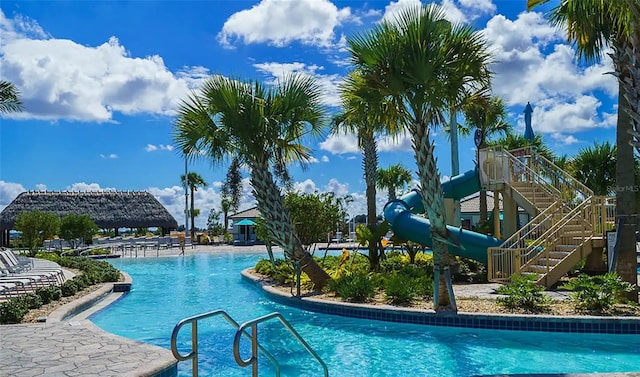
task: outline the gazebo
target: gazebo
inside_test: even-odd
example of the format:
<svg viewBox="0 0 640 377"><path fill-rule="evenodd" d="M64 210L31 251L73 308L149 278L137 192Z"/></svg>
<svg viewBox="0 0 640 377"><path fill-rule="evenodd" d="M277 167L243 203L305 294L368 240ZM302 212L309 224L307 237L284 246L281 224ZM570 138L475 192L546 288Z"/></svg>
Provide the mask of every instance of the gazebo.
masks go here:
<svg viewBox="0 0 640 377"><path fill-rule="evenodd" d="M22 212L36 210L53 213L61 217L71 213L76 214L88 214L100 229L115 229L116 235L119 228L158 227L163 229L163 234L178 227L177 221L157 199L148 192L140 191L111 191L89 192L57 191L29 191L19 194L0 214L0 246L5 246L9 244L9 231L14 229L17 216Z"/></svg>

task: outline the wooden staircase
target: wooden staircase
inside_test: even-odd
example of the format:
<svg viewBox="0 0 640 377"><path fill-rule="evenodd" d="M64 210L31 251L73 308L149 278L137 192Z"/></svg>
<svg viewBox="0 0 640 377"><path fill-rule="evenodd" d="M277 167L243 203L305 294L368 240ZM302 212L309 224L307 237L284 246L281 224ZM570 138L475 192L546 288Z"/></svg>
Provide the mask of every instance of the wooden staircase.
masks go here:
<svg viewBox="0 0 640 377"><path fill-rule="evenodd" d="M511 236L501 246L488 249L488 276L491 282L508 282L513 274L530 275L535 276L536 282L548 288L554 284L581 260L590 254L593 249L593 238L604 233L607 221L614 221L606 215L613 212L606 206L607 198L594 196L592 191L542 156L527 148L509 152L501 148L481 150L481 182L487 190L501 190L506 196L511 198L534 218Z"/></svg>

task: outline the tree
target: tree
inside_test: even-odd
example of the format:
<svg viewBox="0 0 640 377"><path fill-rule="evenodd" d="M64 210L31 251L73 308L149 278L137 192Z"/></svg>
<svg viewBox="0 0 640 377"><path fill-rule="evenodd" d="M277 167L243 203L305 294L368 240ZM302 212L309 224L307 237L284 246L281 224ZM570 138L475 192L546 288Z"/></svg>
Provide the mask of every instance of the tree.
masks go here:
<svg viewBox="0 0 640 377"><path fill-rule="evenodd" d="M181 175L181 181L185 187L189 187L190 191L190 207L189 214L191 222L191 227L190 231L192 242L195 238L195 231L194 222L195 218L200 214L199 209L196 213L196 209L194 207L194 195L196 190L200 187L206 187L207 183L198 173L193 172L189 172L185 179L185 174Z"/></svg>
<svg viewBox="0 0 640 377"><path fill-rule="evenodd" d="M216 211L213 207L209 213L207 224L207 230L209 235L217 235L224 234L226 230L225 230L220 222L220 217L223 211Z"/></svg>
<svg viewBox="0 0 640 377"><path fill-rule="evenodd" d="M22 109L22 103L19 98L20 93L13 83L7 82L9 81L0 80L0 114L5 113L16 112L20 112Z"/></svg>
<svg viewBox="0 0 640 377"><path fill-rule="evenodd" d="M277 181L287 181L287 164L294 162L307 163L311 157L310 149L301 143L305 138L320 136L325 124L325 110L321 102L322 89L312 77L294 74L285 76L268 87L257 81L246 81L214 75L206 80L200 90L187 98L178 109L178 115L174 128L174 143L191 158L206 156L217 162L229 157L248 167L250 171L250 180L259 211L264 219L271 240L283 249L287 258L300 262L303 269L317 288L322 288L330 278L305 249L296 234L288 212L284 207L282 193Z"/></svg>
<svg viewBox="0 0 640 377"><path fill-rule="evenodd" d="M500 97L494 96L477 96L472 101L468 101L463 108L464 115L466 124L469 128L473 128L481 134L480 144L477 147L478 151L486 147L486 140L497 135L502 134L505 136L511 132L511 125L506 121L506 111L504 103ZM482 189L479 194L480 208L480 222L485 222L487 219L487 197L486 190ZM478 154L475 161L479 161Z"/></svg>
<svg viewBox="0 0 640 377"><path fill-rule="evenodd" d="M326 235L334 229L335 225L346 216L341 206L340 199L330 192L324 193L307 193L289 192L284 198L284 206L289 212L297 234L302 244L309 248L312 244L324 241L326 240Z"/></svg>
<svg viewBox="0 0 640 377"><path fill-rule="evenodd" d="M412 178L412 172L409 170L400 163L389 166L388 168L379 168L377 174L377 185L379 188L388 190L388 200L391 201L395 199L398 188L403 188L411 182Z"/></svg>
<svg viewBox="0 0 640 377"><path fill-rule="evenodd" d="M595 142L593 147L583 148L578 153L571 161L571 167L572 175L578 180L593 191L595 195L607 196L612 194L615 184L616 158L616 147L608 142L602 143Z"/></svg>
<svg viewBox="0 0 640 377"><path fill-rule="evenodd" d="M34 257L37 251L43 244L45 239L51 238L59 232L60 228L60 219L56 214L35 210L30 212L22 212L17 216L15 224L15 229L21 232L20 238L29 251L29 256Z"/></svg>
<svg viewBox="0 0 640 377"><path fill-rule="evenodd" d="M76 214L67 214L62 220L60 226L60 237L71 244L72 250L89 240L92 240L93 236L98 232L98 228L89 215L85 214L80 215Z"/></svg>
<svg viewBox="0 0 640 377"><path fill-rule="evenodd" d="M401 124L407 128L411 136L422 194L422 201L431 224L432 243L434 255L434 268L439 276L449 276L449 265L453 262L448 253L449 245L457 245L447 232L444 205L444 197L440 182L440 177L434 156L434 145L431 140L431 129L445 123L445 115L451 104L462 103L462 99L488 86L490 78L489 64L490 56L481 35L470 27L451 23L446 20L443 8L431 4L420 7L415 7L402 11L393 22L382 22L369 31L348 39L348 49L352 56L352 62L362 73L367 85L396 105L402 120ZM446 292L452 292L451 279L433 279L437 294L434 298L434 307L449 305L455 311L455 302L451 296L451 302Z"/></svg>
<svg viewBox="0 0 640 377"><path fill-rule="evenodd" d="M378 92L368 87L365 78L359 70L351 71L341 86L341 102L343 111L334 117L332 133L346 132L355 133L358 139L358 147L362 150L364 175L366 187L367 217L367 226L371 228L371 234L375 234L374 229L377 225L376 194L376 188L378 165L377 143L374 136L378 133L386 133L395 134L399 131L396 126L399 118L395 105ZM368 242L369 259L372 271L377 269L384 249L379 242Z"/></svg>
<svg viewBox="0 0 640 377"><path fill-rule="evenodd" d="M636 135L636 143L640 142L640 113L638 97L640 92L640 60L637 55L640 50L640 5L637 0L565 0L550 12L550 22L567 30L567 40L575 44L578 55L589 63L599 61L605 53L611 57L619 86L616 137L617 160L616 167L616 219L623 221L622 229L618 229L618 245L617 272L626 281L634 285L635 290L624 294L629 299L638 303L636 244L636 182L634 160L633 135ZM550 0L527 0L528 9L548 2Z"/></svg>
<svg viewBox="0 0 640 377"><path fill-rule="evenodd" d="M555 161L555 156L553 152L545 142L540 134L536 134L534 140L528 141L523 135L510 132L503 137L496 139L486 141L486 147L502 147L507 150L513 150L527 147L531 147L539 154L551 161Z"/></svg>
<svg viewBox="0 0 640 377"><path fill-rule="evenodd" d="M226 234L228 227L228 215L230 211L237 211L240 201L242 193L242 176L240 172L240 159L234 158L231 163L226 174L226 176L221 189L222 196L221 203L221 207L224 217L224 233Z"/></svg>

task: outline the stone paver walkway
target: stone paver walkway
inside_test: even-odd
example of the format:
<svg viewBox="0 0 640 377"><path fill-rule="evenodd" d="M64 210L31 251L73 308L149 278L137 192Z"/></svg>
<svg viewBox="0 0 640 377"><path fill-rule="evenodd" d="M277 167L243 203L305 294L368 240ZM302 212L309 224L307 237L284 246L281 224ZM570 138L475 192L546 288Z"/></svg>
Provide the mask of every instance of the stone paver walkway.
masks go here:
<svg viewBox="0 0 640 377"><path fill-rule="evenodd" d="M77 322L64 322L22 325L0 325L0 375L18 377L45 376L49 377L78 376L141 376L160 375L163 371L170 372L175 366L176 361L169 350L135 341L104 332L87 320Z"/></svg>

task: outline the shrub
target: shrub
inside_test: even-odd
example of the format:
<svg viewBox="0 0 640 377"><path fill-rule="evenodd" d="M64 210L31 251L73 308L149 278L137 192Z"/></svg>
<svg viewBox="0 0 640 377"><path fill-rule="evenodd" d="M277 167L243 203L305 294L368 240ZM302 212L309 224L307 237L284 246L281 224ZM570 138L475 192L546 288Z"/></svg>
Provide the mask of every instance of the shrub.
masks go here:
<svg viewBox="0 0 640 377"><path fill-rule="evenodd" d="M607 311L613 308L614 305L625 301L622 294L633 290L635 286L622 280L618 274L614 273L608 273L604 275L590 276L582 274L562 286L562 288L574 291L573 296L574 304L577 310L586 310Z"/></svg>
<svg viewBox="0 0 640 377"><path fill-rule="evenodd" d="M65 281L60 287L62 294L63 297L67 297L72 296L76 294L78 290L78 285L77 287L76 283L72 280Z"/></svg>
<svg viewBox="0 0 640 377"><path fill-rule="evenodd" d="M515 309L519 308L532 311L543 311L547 309L549 304L553 299L543 294L544 287L536 284L534 276L526 275L513 275L510 283L500 287L497 293L508 296L499 298L496 303L510 309Z"/></svg>
<svg viewBox="0 0 640 377"><path fill-rule="evenodd" d="M0 304L0 324L13 324L20 323L28 311L29 309L23 300L18 298L14 298Z"/></svg>
<svg viewBox="0 0 640 377"><path fill-rule="evenodd" d="M377 287L376 282L373 276L367 274L361 273L354 273L348 274L337 280L330 282L330 289L336 292L341 297L349 301L356 302L364 302L370 299L375 295Z"/></svg>
<svg viewBox="0 0 640 377"><path fill-rule="evenodd" d="M62 293L60 287L54 286L50 286L45 288L38 288L35 292L41 299L43 304L47 304L53 301L59 300L62 296Z"/></svg>
<svg viewBox="0 0 640 377"><path fill-rule="evenodd" d="M16 299L21 300L28 309L36 309L40 308L43 304L43 301L40 296L35 293L28 293L26 294L21 296L16 298Z"/></svg>
<svg viewBox="0 0 640 377"><path fill-rule="evenodd" d="M393 272L387 279L384 288L387 299L392 303L401 305L406 304L410 304L417 296L417 291L415 285L415 279L397 272Z"/></svg>
<svg viewBox="0 0 640 377"><path fill-rule="evenodd" d="M256 272L265 275L270 276L272 275L274 270L273 265L270 260L266 259L262 259L256 264L255 269Z"/></svg>
<svg viewBox="0 0 640 377"><path fill-rule="evenodd" d="M386 258L380 262L380 266L383 272L390 272L397 271L403 268L406 264L406 262L401 254L397 252L393 252L388 254Z"/></svg>

